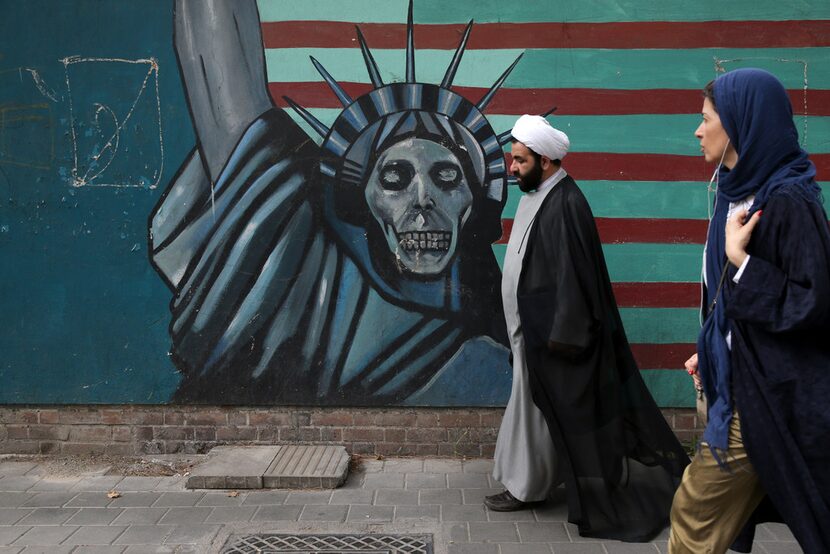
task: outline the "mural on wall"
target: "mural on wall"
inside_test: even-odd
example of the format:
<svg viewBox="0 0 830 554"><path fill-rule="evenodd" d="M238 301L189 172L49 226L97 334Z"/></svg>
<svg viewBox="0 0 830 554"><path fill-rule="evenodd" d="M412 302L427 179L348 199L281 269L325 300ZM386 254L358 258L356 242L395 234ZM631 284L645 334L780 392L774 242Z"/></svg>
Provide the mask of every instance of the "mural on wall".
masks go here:
<svg viewBox="0 0 830 554"><path fill-rule="evenodd" d="M218 1L31 0L2 3L0 22L0 304L6 323L0 337L0 404L230 403L336 405L501 405L509 396L510 378L499 304L499 273L521 192L505 169L499 131L510 129L517 116L557 107L554 123L570 135L572 147L564 165L592 204L623 323L644 379L661 407L692 406L694 394L682 364L693 350L698 324L700 263L707 223L707 183L714 168L704 164L691 131L698 126L702 86L719 73L746 66L764 67L783 80L793 102L797 126L825 190L830 182L830 2L809 0L794 5L768 0L733 0L727 3L615 0L527 2L464 0L410 0Z"/></svg>
<svg viewBox="0 0 830 554"><path fill-rule="evenodd" d="M406 82L384 83L368 45L358 28L357 35L373 90L353 100L317 60L310 59L344 108L330 128L288 98L288 103L324 140L320 147L280 108L269 105L256 2L244 2L178 2L176 9L177 52L200 145L165 193L152 218L153 263L173 291L171 334L173 360L185 375L174 398L175 402L369 404L498 403L509 385L509 366L500 296L500 271L491 246L501 235L501 213L506 200L505 162L501 142L482 113L519 60L515 61L475 105L451 89L473 23L469 24L440 84L421 83L416 78L411 2L407 19ZM204 59L226 67L204 68Z"/></svg>

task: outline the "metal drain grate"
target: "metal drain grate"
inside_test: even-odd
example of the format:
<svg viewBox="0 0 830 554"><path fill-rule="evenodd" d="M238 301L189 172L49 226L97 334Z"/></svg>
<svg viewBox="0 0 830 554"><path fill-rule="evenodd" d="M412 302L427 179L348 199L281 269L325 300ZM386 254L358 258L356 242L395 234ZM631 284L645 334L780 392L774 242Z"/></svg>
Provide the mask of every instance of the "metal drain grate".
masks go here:
<svg viewBox="0 0 830 554"><path fill-rule="evenodd" d="M337 534L315 535L261 534L262 535L233 536L229 539L221 553L225 554L343 554L362 553L383 554L433 554L432 537L428 535L355 535Z"/></svg>

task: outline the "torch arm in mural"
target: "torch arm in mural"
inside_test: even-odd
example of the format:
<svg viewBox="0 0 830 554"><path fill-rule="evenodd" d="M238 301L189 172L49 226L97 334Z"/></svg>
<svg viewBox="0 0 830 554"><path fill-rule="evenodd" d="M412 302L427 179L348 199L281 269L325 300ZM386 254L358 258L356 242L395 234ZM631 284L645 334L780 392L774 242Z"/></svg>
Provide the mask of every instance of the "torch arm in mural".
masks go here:
<svg viewBox="0 0 830 554"><path fill-rule="evenodd" d="M354 101L343 97L345 109L330 130L292 102L299 114L325 137L320 147L269 97L256 2L177 1L175 12L175 43L198 144L168 188L151 217L152 263L172 290L171 353L183 376L175 401L265 404L499 404L509 393L509 368L499 293L500 273L490 245L500 234L500 213L505 200L503 156L497 138L477 108L444 86L420 84L413 82L383 85L364 40L359 36L375 91ZM340 98L340 88L322 67L318 68Z"/></svg>

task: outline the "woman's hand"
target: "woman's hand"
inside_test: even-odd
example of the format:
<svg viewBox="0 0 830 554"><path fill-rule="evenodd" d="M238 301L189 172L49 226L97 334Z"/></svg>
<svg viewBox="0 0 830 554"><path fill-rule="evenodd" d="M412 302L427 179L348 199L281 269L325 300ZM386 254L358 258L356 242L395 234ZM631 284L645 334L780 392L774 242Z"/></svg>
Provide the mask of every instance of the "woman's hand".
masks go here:
<svg viewBox="0 0 830 554"><path fill-rule="evenodd" d="M702 390L702 384L698 370L698 354L696 353L685 362L684 366L688 374L693 377L695 389L699 391Z"/></svg>
<svg viewBox="0 0 830 554"><path fill-rule="evenodd" d="M728 260L736 267L740 267L747 256L746 249L750 239L753 230L761 217L762 211L758 211L744 224L747 213L746 209L741 211L728 221L726 227L725 249Z"/></svg>

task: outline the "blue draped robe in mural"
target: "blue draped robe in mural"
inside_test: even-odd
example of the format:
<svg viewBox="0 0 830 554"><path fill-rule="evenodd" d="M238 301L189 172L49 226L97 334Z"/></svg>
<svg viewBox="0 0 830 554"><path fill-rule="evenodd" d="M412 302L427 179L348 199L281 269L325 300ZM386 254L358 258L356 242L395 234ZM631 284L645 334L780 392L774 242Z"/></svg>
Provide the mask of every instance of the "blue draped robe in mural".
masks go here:
<svg viewBox="0 0 830 554"><path fill-rule="evenodd" d="M400 282L416 290L401 290L398 298L383 297L367 274L366 262L349 256L315 207L319 149L283 111L275 108L256 120L244 134L212 189L203 177L197 151L167 192L152 220L153 262L175 292L172 308L172 356L185 375L175 399L179 401L239 403L326 403L349 404L403 403L442 404L496 404L504 401L510 387L506 348L486 336L471 336L470 328L481 327L480 322L465 322L458 290L439 291L443 305L433 305L436 289L458 285L451 273L459 271L454 263L448 278L429 283Z"/></svg>

